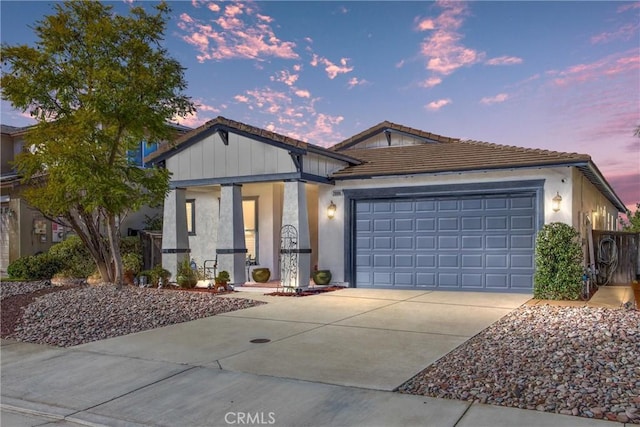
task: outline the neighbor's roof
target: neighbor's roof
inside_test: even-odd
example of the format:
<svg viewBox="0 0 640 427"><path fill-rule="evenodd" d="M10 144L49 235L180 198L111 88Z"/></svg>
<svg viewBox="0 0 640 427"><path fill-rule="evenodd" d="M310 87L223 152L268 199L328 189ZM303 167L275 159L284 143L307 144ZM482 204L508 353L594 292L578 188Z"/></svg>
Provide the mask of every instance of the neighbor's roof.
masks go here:
<svg viewBox="0 0 640 427"><path fill-rule="evenodd" d="M254 139L292 149L297 152L312 152L329 157L345 161L351 164L359 164L359 161L344 153L337 153L331 150L284 135L218 116L202 125L180 136L172 143L163 144L153 153L148 156L145 160L148 162L158 162L174 155L191 145L201 140L207 136L220 130L229 131Z"/></svg>

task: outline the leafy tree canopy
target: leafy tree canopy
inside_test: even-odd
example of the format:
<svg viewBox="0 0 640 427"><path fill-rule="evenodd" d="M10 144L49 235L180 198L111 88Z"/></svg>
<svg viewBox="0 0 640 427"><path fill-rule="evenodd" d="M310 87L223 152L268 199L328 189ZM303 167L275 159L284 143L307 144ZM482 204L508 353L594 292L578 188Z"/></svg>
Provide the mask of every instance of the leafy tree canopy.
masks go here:
<svg viewBox="0 0 640 427"><path fill-rule="evenodd" d="M175 117L183 117L195 111L193 103L183 92L187 87L183 68L162 45L169 9L164 2L156 5L152 14L141 7L132 7L128 16L115 15L111 7L100 2L83 0L54 4L55 14L45 17L33 26L37 39L35 46L2 44L1 96L16 108L29 112L38 122L25 136L30 149L16 158L15 167L28 185L24 195L29 203L50 218L55 218L72 227L87 246L97 265L104 280L120 283L122 274L119 248L119 222L129 210L135 210L146 204L154 205L162 202L168 190L169 173L161 168L140 169L127 160L127 151L137 148L141 141L156 142L170 140L173 132L166 122Z"/></svg>

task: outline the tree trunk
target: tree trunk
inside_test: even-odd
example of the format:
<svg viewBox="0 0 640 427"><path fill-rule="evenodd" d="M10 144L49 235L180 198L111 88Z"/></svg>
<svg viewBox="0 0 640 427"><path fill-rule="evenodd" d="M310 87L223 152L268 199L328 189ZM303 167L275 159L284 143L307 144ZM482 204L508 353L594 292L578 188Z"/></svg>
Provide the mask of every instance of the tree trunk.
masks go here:
<svg viewBox="0 0 640 427"><path fill-rule="evenodd" d="M118 287L121 287L123 282L122 260L120 250L120 237L119 230L116 224L115 216L112 214L107 214L107 233L111 252L113 271L113 281Z"/></svg>

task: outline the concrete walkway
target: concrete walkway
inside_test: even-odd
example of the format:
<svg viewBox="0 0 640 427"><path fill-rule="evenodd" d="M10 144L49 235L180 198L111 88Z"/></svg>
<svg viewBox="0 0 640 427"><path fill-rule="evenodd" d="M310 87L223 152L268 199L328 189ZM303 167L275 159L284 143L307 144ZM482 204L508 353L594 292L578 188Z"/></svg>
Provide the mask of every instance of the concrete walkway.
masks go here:
<svg viewBox="0 0 640 427"><path fill-rule="evenodd" d="M215 426L238 425L328 426L603 426L603 421L457 401L398 394L391 390L531 298L526 295L444 292L346 289L304 298L268 297L255 292L231 295L266 300L270 304L185 323L64 349L7 341L2 341L2 425L17 426L53 425L164 426ZM252 343L257 338L268 342Z"/></svg>

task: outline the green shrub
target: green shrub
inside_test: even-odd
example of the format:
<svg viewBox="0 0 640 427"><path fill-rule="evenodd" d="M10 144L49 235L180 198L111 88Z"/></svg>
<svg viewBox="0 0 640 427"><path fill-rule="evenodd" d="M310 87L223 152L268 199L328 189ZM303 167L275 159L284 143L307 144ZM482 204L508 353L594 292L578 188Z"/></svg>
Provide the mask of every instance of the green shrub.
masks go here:
<svg viewBox="0 0 640 427"><path fill-rule="evenodd" d="M566 300L578 300L581 294L583 267L583 254L579 239L579 233L572 227L563 223L551 223L545 225L537 235L535 255L536 259L536 270L534 280L534 297L541 299Z"/></svg>
<svg viewBox="0 0 640 427"><path fill-rule="evenodd" d="M81 239L77 236L73 235L61 242L56 244L50 248L48 253L52 256L56 258L61 262L62 266L58 274L63 277L82 278L89 277L96 269L96 264Z"/></svg>
<svg viewBox="0 0 640 427"><path fill-rule="evenodd" d="M120 248L121 254L124 258L124 255L131 253L142 255L142 249L141 247L140 238L136 236L129 236L121 238L120 243Z"/></svg>
<svg viewBox="0 0 640 427"><path fill-rule="evenodd" d="M142 266L143 260L142 255L137 253L130 252L122 255L122 259L124 271L129 271L135 274L138 274Z"/></svg>
<svg viewBox="0 0 640 427"><path fill-rule="evenodd" d="M63 266L62 262L58 258L46 253L37 255L22 257L10 264L7 269L8 276L15 280L24 280L26 281L51 279Z"/></svg>

